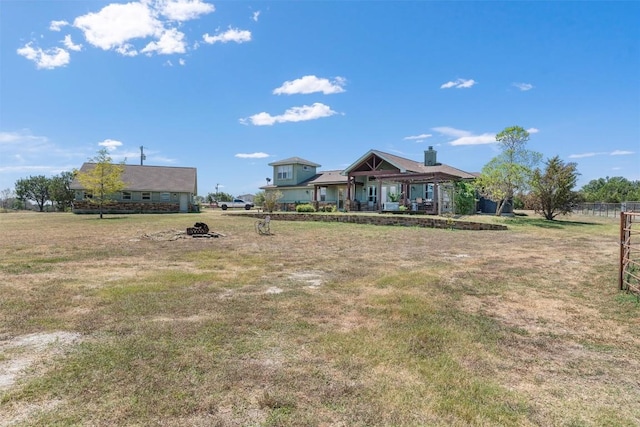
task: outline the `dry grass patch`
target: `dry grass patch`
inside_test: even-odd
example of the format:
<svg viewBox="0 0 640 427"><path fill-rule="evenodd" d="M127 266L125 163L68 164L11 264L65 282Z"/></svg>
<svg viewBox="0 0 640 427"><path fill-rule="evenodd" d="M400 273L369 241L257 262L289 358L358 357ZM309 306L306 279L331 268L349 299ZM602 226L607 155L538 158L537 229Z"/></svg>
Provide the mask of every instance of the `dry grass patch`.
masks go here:
<svg viewBox="0 0 640 427"><path fill-rule="evenodd" d="M0 367L18 366L20 358L32 360L0 394L0 419L16 425L207 425L224 426L247 425L281 426L454 425L640 425L640 387L633 374L638 370L640 305L616 290L617 221L603 218L576 217L552 223L529 217L504 218L484 217L467 218L508 224L509 230L477 232L313 222L271 222L272 236L258 236L252 218L208 212L198 215L139 215L99 218L66 214L16 214L0 216L3 243L0 247ZM58 351L53 347L17 349L8 344L35 334L59 334L63 331L79 338ZM185 238L181 231L197 222L205 222L220 238Z"/></svg>

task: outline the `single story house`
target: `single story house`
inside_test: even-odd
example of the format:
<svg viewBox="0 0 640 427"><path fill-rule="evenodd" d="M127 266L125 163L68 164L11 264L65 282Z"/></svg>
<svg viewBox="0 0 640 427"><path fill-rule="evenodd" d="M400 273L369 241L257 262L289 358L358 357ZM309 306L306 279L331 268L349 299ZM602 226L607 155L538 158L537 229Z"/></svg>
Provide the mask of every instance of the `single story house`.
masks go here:
<svg viewBox="0 0 640 427"><path fill-rule="evenodd" d="M185 213L198 211L198 207L194 202L197 191L197 169L192 167L177 167L134 165L124 165L124 172L121 178L125 184L125 188L117 194L112 195L113 202L103 207L103 212L108 213ZM73 179L70 188L75 191L72 213L98 213L98 207L87 200L93 196L85 190L77 179ZM84 163L80 170L81 174L95 168L96 163Z"/></svg>
<svg viewBox="0 0 640 427"><path fill-rule="evenodd" d="M260 188L266 191L278 191L283 194L279 201L283 210L295 209L295 204L312 203L318 208L329 205L341 210L352 211L396 211L402 206L413 211L435 214L449 213L454 211L454 182L462 180L473 181L477 175L437 162L437 152L430 147L424 153L424 161L416 161L377 150L370 150L342 171L317 171L318 164L296 157L270 163L273 168L273 176L272 183Z"/></svg>

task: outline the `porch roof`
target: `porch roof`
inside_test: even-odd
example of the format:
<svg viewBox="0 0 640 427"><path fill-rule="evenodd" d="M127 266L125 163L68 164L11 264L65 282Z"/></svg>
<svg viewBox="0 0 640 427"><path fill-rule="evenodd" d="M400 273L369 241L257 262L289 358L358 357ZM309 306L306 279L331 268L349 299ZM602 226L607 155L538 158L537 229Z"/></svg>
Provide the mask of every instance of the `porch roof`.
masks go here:
<svg viewBox="0 0 640 427"><path fill-rule="evenodd" d="M370 150L342 172L343 175L354 176L370 176L381 177L403 181L411 182L420 181L426 181L430 179L439 180L470 179L476 178L475 174L469 173L448 165L440 163L432 166L428 166L423 163L391 154L376 150ZM384 161L395 169L383 169L377 168L381 165L380 161Z"/></svg>

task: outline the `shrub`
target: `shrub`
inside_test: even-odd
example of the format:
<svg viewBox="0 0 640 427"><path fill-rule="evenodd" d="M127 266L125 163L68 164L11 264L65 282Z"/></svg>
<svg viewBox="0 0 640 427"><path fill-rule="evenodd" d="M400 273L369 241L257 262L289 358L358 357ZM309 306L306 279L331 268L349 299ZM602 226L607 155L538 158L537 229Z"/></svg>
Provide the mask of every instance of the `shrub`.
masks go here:
<svg viewBox="0 0 640 427"><path fill-rule="evenodd" d="M315 208L310 204L301 204L296 206L296 211L299 212L315 212Z"/></svg>

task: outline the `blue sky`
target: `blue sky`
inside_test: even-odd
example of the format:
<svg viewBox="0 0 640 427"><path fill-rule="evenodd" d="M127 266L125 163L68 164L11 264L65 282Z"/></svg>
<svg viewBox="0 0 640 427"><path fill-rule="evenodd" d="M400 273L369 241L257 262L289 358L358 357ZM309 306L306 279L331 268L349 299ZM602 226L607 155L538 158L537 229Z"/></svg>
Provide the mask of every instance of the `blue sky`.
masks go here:
<svg viewBox="0 0 640 427"><path fill-rule="evenodd" d="M529 2L254 1L146 0L125 2L33 0L1 0L0 5L0 190L13 187L17 179L38 175L51 176L78 168L105 146L116 162L140 164L140 146L144 146L146 165L185 166L198 168L198 193L203 196L218 189L234 195L257 192L273 171L267 163L296 156L321 164L321 170L344 169L372 148L420 161L429 145L438 151L438 161L469 172L477 172L498 153L494 135L509 126L518 125L532 132L528 148L578 165L580 187L593 179L615 175L640 180L640 2L537 1Z"/></svg>

